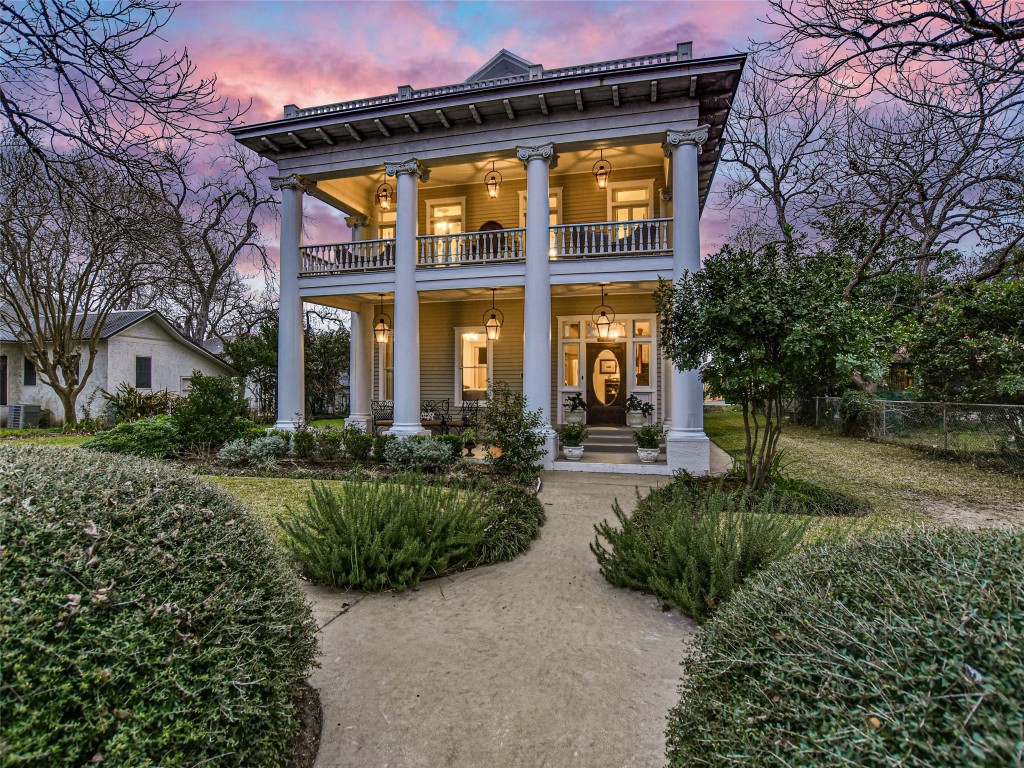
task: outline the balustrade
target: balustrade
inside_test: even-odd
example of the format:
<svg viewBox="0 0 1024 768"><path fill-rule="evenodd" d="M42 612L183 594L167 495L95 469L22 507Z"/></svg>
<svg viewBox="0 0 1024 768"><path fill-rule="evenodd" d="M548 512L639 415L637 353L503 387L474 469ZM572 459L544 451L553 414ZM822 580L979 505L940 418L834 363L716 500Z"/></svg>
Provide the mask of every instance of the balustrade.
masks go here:
<svg viewBox="0 0 1024 768"><path fill-rule="evenodd" d="M302 265L302 274L327 274L339 272L377 270L375 269L393 269L395 264L394 257L395 239L378 239L334 244L305 246L301 249Z"/></svg>
<svg viewBox="0 0 1024 768"><path fill-rule="evenodd" d="M616 256L670 254L672 250L671 231L671 218L626 221L557 225L551 227L552 258L612 257Z"/></svg>
<svg viewBox="0 0 1024 768"><path fill-rule="evenodd" d="M522 261L525 257L525 228L516 228L482 232L475 232L441 235L426 235L418 237L418 266L441 266L451 264L484 264L509 261Z"/></svg>

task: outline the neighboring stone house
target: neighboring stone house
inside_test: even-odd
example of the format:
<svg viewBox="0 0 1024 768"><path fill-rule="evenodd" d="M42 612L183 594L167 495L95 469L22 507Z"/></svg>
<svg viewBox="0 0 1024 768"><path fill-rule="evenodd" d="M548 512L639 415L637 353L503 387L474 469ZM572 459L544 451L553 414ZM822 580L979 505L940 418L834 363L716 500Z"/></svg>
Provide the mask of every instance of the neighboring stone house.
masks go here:
<svg viewBox="0 0 1024 768"><path fill-rule="evenodd" d="M184 395L189 390L192 373L197 370L206 375L230 375L235 372L225 361L185 337L156 310L116 311L109 315L101 332L95 365L83 391L78 398L79 414L91 403L91 414L97 416L104 403L98 390L113 392L124 382L143 391L165 390ZM63 408L56 394L36 371L10 329L0 326L0 423L6 424L8 404L35 404L41 406L54 425L63 420Z"/></svg>

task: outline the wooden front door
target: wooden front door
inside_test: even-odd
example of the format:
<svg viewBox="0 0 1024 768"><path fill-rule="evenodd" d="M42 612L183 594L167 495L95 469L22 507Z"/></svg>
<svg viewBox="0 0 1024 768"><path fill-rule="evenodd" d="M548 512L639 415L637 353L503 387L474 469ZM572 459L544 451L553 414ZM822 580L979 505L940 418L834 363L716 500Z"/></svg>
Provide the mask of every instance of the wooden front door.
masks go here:
<svg viewBox="0 0 1024 768"><path fill-rule="evenodd" d="M627 395L625 384L625 367L626 348L624 343L610 343L590 342L586 345L587 353L587 423L591 425L625 425L625 403Z"/></svg>

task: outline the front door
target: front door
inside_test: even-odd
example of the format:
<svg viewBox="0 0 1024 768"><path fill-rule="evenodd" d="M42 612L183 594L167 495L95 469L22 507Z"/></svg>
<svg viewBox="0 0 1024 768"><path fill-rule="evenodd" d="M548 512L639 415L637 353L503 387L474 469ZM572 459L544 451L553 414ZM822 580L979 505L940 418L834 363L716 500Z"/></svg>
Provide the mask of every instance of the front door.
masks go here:
<svg viewBox="0 0 1024 768"><path fill-rule="evenodd" d="M587 354L587 423L591 425L625 425L625 403L627 395L625 388L625 367L626 347L624 343L612 343L590 342L586 344Z"/></svg>

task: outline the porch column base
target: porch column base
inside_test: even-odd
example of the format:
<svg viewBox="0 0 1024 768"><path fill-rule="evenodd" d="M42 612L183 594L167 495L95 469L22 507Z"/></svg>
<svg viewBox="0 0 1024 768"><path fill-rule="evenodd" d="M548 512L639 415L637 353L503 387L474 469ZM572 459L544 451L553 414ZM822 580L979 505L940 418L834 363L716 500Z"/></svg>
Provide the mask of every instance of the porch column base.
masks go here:
<svg viewBox="0 0 1024 768"><path fill-rule="evenodd" d="M667 463L670 470L674 474L681 471L694 476L706 476L710 474L710 440L702 431L696 430L669 432L666 438L666 447Z"/></svg>
<svg viewBox="0 0 1024 768"><path fill-rule="evenodd" d="M544 437L544 443L542 447L544 454L540 458L538 462L542 469L549 470L553 468L553 462L557 459L558 453L557 433L549 426L543 426L537 432Z"/></svg>
<svg viewBox="0 0 1024 768"><path fill-rule="evenodd" d="M431 432L420 424L395 424L386 431L386 433L401 438L416 436L430 436Z"/></svg>
<svg viewBox="0 0 1024 768"><path fill-rule="evenodd" d="M353 427L365 433L370 433L372 420L370 415L354 414L345 419L345 423L346 427Z"/></svg>
<svg viewBox="0 0 1024 768"><path fill-rule="evenodd" d="M283 431L296 431L299 427L299 422L295 420L278 420L271 429Z"/></svg>

